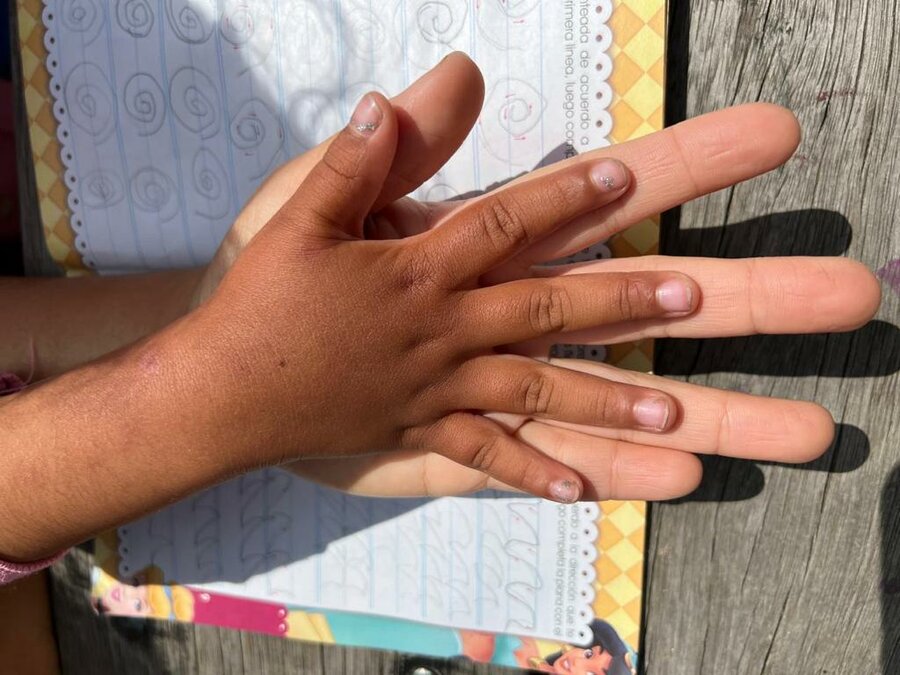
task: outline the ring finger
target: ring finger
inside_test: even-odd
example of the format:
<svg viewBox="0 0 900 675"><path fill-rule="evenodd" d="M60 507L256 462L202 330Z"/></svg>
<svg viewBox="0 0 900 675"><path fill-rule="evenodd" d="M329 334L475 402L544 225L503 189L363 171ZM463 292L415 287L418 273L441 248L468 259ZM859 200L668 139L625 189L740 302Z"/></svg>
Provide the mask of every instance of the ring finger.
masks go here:
<svg viewBox="0 0 900 675"><path fill-rule="evenodd" d="M497 355L474 358L460 368L455 384L460 409L495 411L576 424L623 429L641 430L654 433L665 432L673 426L678 416L678 407L673 397L650 388L621 383L522 357Z"/></svg>

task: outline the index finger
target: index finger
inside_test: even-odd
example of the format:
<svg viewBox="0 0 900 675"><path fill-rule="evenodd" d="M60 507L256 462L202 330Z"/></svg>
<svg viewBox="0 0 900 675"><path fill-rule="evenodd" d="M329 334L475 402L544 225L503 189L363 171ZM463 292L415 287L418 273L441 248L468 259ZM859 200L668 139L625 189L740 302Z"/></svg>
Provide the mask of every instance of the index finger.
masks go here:
<svg viewBox="0 0 900 675"><path fill-rule="evenodd" d="M439 262L442 280L452 287L478 277L541 240L562 225L581 215L613 202L625 193L630 184L630 175L624 165L617 160L603 159L597 161L574 164L536 179L503 188L465 204L425 236L421 243L428 258Z"/></svg>
<svg viewBox="0 0 900 675"><path fill-rule="evenodd" d="M751 103L705 114L641 138L569 159L562 163L539 169L516 180L512 185L536 179L564 165L595 161L598 154L623 161L633 174L634 189L612 204L579 216L493 273L490 280L494 283L518 277L532 265L564 257L608 238L637 222L704 195L736 184L772 170L788 160L799 144L800 131L796 118L789 110L768 103Z"/></svg>

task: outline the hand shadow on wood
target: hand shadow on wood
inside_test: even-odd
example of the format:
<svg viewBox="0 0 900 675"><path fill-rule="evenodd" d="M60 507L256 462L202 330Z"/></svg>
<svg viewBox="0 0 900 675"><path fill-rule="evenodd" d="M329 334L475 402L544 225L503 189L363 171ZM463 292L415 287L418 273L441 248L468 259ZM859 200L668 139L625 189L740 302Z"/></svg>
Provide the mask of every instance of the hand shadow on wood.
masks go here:
<svg viewBox="0 0 900 675"><path fill-rule="evenodd" d="M882 671L884 675L893 675L900 672L900 463L892 471L882 490L881 509L881 578L880 587L882 622Z"/></svg>
<svg viewBox="0 0 900 675"><path fill-rule="evenodd" d="M657 342L655 369L661 375L687 376L720 372L729 372L790 377L795 376L864 377L890 375L900 370L900 328L884 321L874 321L855 331L837 334L801 335L772 335L703 340L671 339ZM829 210L811 209L770 215L722 227L685 230L678 230L678 211L666 214L663 223L663 250L667 255L725 257L811 256L840 255L850 246L851 224L840 214Z"/></svg>
<svg viewBox="0 0 900 675"><path fill-rule="evenodd" d="M815 375L833 377L863 377L888 375L900 371L900 329L884 321L873 321L858 330L842 334L757 336L703 340L672 339L656 341L655 371L661 375L681 377L726 372L786 377ZM833 211L810 209L769 215L722 227L685 230L679 229L680 212L676 210L664 215L662 250L668 255L724 257L728 258L785 255L840 255L848 249L853 231L845 217ZM737 462L721 457L704 457L704 479L696 492L680 501L738 501L752 498L762 491L765 481L761 463ZM869 455L869 441L864 431L854 426L840 424L832 448L821 458L808 464L792 466L800 469L835 472L852 471L862 465Z"/></svg>
<svg viewBox="0 0 900 675"><path fill-rule="evenodd" d="M703 467L703 477L697 490L685 497L668 502L673 504L692 502L732 502L752 499L761 493L765 485L765 476L761 466L782 466L797 470L834 473L846 473L856 470L868 460L871 450L868 436L856 426L845 424L837 424L835 439L828 451L821 457L811 462L791 465L769 462L736 461L727 457L704 455L700 457Z"/></svg>

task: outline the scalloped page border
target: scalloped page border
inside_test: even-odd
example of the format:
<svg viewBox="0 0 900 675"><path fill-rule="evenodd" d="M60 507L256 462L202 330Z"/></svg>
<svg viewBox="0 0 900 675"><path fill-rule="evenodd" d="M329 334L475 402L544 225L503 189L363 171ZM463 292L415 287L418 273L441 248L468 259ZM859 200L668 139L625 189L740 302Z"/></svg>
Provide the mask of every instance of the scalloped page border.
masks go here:
<svg viewBox="0 0 900 675"><path fill-rule="evenodd" d="M69 146L70 129L63 99L63 84L57 76L58 65L56 19L54 7L59 5L52 0L43 0L42 21L45 27L44 44L47 54L46 66L50 79L50 92L53 99L52 111L57 122L56 138L59 144L60 159L64 167L63 184L67 191L67 205L70 213L69 220L71 230L74 236L74 248L86 268L94 270L96 265L90 255L90 247L84 231L80 201L76 188L78 177L72 166L76 160Z"/></svg>
<svg viewBox="0 0 900 675"><path fill-rule="evenodd" d="M49 77L49 98L41 106L49 104L57 124L55 135L56 154L62 164L63 174L55 188L64 190L66 195L65 212L54 223L48 222L50 214L45 208L43 217L46 234L54 237L55 246L51 247L51 255L69 271L96 269L83 220L82 206L77 192L78 176L74 167L76 160L69 145L71 132L63 98L63 84L57 76L58 64L57 10L60 0L41 0L40 20L44 28L43 47L45 53L44 66ZM608 24L617 3L612 0L591 0L590 4L594 9L596 52L597 87L592 92L597 102L593 112L599 147L609 146L615 121L608 110L614 99L614 91L608 81L615 65L608 52L613 42L613 34ZM59 236L60 221L68 219L68 232L71 236L71 248L66 247L69 243ZM608 249L603 244L592 249L591 257L608 254ZM31 17L31 13L26 9L29 3L20 1L20 16ZM42 160L35 150L34 157L36 165ZM42 195L42 205L48 196ZM72 257L77 258L77 264L73 264ZM572 0L577 6L578 0Z"/></svg>

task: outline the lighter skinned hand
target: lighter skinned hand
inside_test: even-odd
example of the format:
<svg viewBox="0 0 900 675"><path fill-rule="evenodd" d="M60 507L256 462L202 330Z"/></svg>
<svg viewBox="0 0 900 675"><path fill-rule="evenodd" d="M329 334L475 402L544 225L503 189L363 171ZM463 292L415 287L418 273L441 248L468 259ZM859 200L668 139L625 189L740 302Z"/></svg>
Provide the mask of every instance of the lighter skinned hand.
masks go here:
<svg viewBox="0 0 900 675"><path fill-rule="evenodd" d="M648 337L695 338L853 330L868 321L877 309L880 289L871 273L856 262L839 258L771 258L736 260L651 256L553 268L533 267L604 239L653 214L775 168L792 156L800 133L791 112L766 104L751 104L706 115L635 141L589 153L524 177L522 181L576 164L610 156L627 164L633 177L629 191L608 205L583 216L533 244L483 278L483 282L602 272L678 271L695 279L703 299L693 313L675 318L627 321L560 336L554 334L508 347L510 351L543 358L552 342L610 344ZM766 398L696 386L585 362L567 361L557 365L667 392L680 402L678 417L666 435L588 425L574 425L523 415L491 415L520 440L575 469L582 476L585 498L667 499L691 492L700 479L700 464L693 453L800 463L818 457L831 443L834 425L828 412L815 404ZM397 151L374 211L388 209L392 217L370 219L369 235L388 238L416 235L440 222L465 204L429 205L427 220L406 215L422 208L401 197L429 178L462 143L479 115L483 85L478 69L462 54L454 54L392 101L400 123ZM449 460L433 448L349 459L302 461L291 466L299 474L342 489L369 495L451 495L506 485L482 473ZM244 209L208 271L197 300L207 297L242 249L291 196L327 148L328 142L277 170Z"/></svg>

